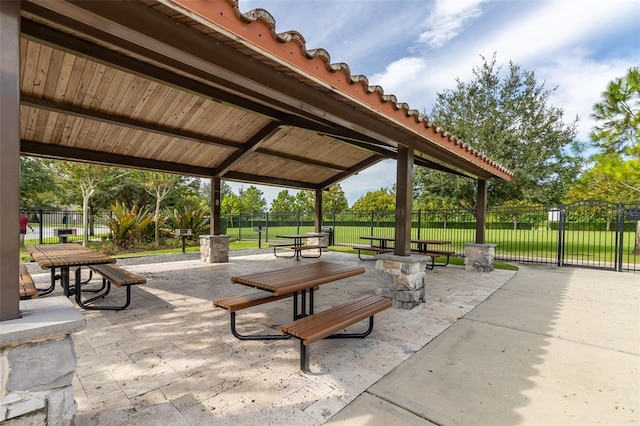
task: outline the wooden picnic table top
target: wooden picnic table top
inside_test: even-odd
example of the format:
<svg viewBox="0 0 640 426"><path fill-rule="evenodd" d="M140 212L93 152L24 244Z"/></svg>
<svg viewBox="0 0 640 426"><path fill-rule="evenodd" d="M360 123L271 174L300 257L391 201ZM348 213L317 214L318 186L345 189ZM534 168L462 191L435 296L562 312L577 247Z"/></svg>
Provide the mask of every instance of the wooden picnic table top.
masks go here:
<svg viewBox="0 0 640 426"><path fill-rule="evenodd" d="M248 275L232 277L231 279L232 283L241 284L260 289L272 292L276 296L290 294L330 282L364 273L365 269L361 267L352 267L341 264L326 262L316 262L310 264Z"/></svg>
<svg viewBox="0 0 640 426"><path fill-rule="evenodd" d="M81 266L99 264L115 263L116 259L99 252L74 243L65 243L61 244L30 245L25 248L42 269L46 269L62 267Z"/></svg>

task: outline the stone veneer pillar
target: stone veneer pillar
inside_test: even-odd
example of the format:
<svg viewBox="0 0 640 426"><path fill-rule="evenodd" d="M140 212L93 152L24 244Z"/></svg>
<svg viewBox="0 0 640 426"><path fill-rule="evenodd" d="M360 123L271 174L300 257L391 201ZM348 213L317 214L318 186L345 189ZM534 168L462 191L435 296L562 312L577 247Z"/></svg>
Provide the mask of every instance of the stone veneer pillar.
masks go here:
<svg viewBox="0 0 640 426"><path fill-rule="evenodd" d="M391 254L381 254L376 256L377 284L376 294L391 299L394 307L405 309L411 309L424 301L426 277L425 271L428 258L427 256L398 256Z"/></svg>
<svg viewBox="0 0 640 426"><path fill-rule="evenodd" d="M200 247L201 261L207 263L224 263L228 262L229 252L229 236L225 235L200 235Z"/></svg>
<svg viewBox="0 0 640 426"><path fill-rule="evenodd" d="M312 237L307 239L307 244L310 245L324 245L328 246L329 240L329 234L327 233L321 233L324 235L317 237ZM311 249L306 251L310 252L308 253L316 254L320 254L320 249ZM329 250L327 249L322 249L322 252L326 252ZM311 233L315 235L315 232Z"/></svg>
<svg viewBox="0 0 640 426"><path fill-rule="evenodd" d="M72 383L77 360L71 333L84 329L86 322L84 318L66 297L49 297L45 298L20 301L21 318L0 322L0 423L34 425L73 425L74 417L77 411L77 405L74 399Z"/></svg>
<svg viewBox="0 0 640 426"><path fill-rule="evenodd" d="M490 272L494 270L495 248L497 244L491 244L465 243L465 270L469 271Z"/></svg>

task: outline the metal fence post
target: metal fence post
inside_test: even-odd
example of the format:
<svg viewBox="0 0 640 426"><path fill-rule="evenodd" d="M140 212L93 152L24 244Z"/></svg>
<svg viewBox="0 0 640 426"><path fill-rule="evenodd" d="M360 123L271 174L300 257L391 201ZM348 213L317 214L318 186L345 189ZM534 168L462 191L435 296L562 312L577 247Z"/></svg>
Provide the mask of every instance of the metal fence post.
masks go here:
<svg viewBox="0 0 640 426"><path fill-rule="evenodd" d="M558 233L557 261L557 266L561 268L564 255L564 238L565 216L565 205L560 205L559 208Z"/></svg>
<svg viewBox="0 0 640 426"><path fill-rule="evenodd" d="M43 244L44 238L44 222L43 224L44 218L43 211L41 208L39 211L39 244Z"/></svg>
<svg viewBox="0 0 640 426"><path fill-rule="evenodd" d="M375 212L373 209L371 212L370 233L370 235L374 236L374 218Z"/></svg>
<svg viewBox="0 0 640 426"><path fill-rule="evenodd" d="M623 262L623 248L625 221L625 206L623 202L618 205L618 212L619 228L618 235L616 239L616 253L614 254L615 262L614 269L617 271L622 272L623 268L622 266Z"/></svg>

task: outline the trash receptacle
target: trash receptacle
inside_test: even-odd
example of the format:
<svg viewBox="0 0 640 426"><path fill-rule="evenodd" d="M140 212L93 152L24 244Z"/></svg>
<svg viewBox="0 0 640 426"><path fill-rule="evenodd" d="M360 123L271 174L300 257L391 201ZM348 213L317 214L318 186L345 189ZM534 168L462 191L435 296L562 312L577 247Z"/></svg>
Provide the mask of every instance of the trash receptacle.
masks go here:
<svg viewBox="0 0 640 426"><path fill-rule="evenodd" d="M333 246L334 244L334 238L333 231L332 227L322 227L321 230L322 233L327 233L328 235L328 244L329 246Z"/></svg>

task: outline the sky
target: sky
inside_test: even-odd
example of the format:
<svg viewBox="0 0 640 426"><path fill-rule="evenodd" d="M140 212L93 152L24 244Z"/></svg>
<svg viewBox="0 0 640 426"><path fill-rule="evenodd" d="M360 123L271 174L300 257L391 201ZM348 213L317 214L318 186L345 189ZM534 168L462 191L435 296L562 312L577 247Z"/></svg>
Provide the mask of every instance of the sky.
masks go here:
<svg viewBox="0 0 640 426"><path fill-rule="evenodd" d="M456 79L466 82L473 80L473 70L495 55L497 64L507 71L509 62L519 65L522 71L534 71L537 83L549 90L555 89L550 98L550 105L564 110L565 123L569 124L578 116L578 139L585 142L595 124L591 117L593 105L599 101L609 82L624 76L630 67L640 65L640 0L259 0L239 0L239 8L243 13L255 9L265 9L276 19L276 33L296 30L305 38L307 49L322 48L330 53L331 63L345 62L353 75L364 74L372 85L380 85L386 94L392 94L412 108L429 115L438 93L456 88ZM396 166L394 160L386 160L340 182L350 206L367 192L392 187L395 181ZM269 206L282 188L259 185ZM248 184L228 182L236 193Z"/></svg>

